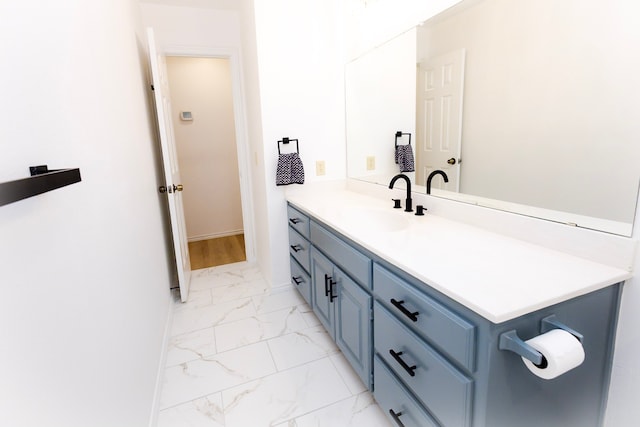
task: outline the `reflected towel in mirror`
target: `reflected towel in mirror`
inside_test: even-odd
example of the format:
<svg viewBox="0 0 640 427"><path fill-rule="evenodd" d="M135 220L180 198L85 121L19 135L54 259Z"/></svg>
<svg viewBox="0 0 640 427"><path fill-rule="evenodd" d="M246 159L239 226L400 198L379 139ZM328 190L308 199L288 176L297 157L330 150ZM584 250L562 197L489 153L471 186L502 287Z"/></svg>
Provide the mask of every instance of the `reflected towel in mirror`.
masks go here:
<svg viewBox="0 0 640 427"><path fill-rule="evenodd" d="M408 145L396 145L395 150L395 163L399 165L400 172L414 172L415 168L414 158L411 145L407 144Z"/></svg>

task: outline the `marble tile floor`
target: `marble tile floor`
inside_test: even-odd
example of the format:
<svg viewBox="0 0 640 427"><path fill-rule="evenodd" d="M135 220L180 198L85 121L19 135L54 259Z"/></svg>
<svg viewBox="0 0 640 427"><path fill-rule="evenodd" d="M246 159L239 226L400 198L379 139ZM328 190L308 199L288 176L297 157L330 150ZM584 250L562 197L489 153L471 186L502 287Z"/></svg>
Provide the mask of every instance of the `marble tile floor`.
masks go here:
<svg viewBox="0 0 640 427"><path fill-rule="evenodd" d="M391 427L389 422L306 303L293 287L269 288L257 267L244 262L194 271L188 301L181 304L176 294L174 301L171 339L167 351L158 427L367 427Z"/></svg>

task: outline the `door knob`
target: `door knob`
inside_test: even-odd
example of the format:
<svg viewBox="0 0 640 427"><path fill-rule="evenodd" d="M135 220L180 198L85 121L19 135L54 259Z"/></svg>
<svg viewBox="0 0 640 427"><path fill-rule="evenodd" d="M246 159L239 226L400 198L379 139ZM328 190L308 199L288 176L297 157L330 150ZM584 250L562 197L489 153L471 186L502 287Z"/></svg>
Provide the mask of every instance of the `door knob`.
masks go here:
<svg viewBox="0 0 640 427"><path fill-rule="evenodd" d="M167 187L165 186L160 186L158 189L160 193L166 193L167 191Z"/></svg>
<svg viewBox="0 0 640 427"><path fill-rule="evenodd" d="M447 163L450 165L455 165L457 162L455 158L451 158L447 160Z"/></svg>
<svg viewBox="0 0 640 427"><path fill-rule="evenodd" d="M179 184L180 185L173 185L173 191L175 192L179 192L183 191L183 185Z"/></svg>

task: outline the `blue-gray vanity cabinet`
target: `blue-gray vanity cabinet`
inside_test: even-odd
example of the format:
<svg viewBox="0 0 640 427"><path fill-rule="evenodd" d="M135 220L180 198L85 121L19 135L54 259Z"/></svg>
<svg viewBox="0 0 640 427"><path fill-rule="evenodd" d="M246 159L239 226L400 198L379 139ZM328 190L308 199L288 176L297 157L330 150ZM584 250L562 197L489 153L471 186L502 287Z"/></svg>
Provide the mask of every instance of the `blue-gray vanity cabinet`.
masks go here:
<svg viewBox="0 0 640 427"><path fill-rule="evenodd" d="M380 301L409 328L424 339L429 341L430 345L439 349L467 370L473 372L475 357L475 341L476 327L461 316L433 298L419 291L417 287L402 279L385 268L376 263L373 268L374 280L374 289L376 297Z"/></svg>
<svg viewBox="0 0 640 427"><path fill-rule="evenodd" d="M298 291L303 297L310 306L312 302L311 295L311 278L308 272L292 257L290 258L291 276L292 284L296 287Z"/></svg>
<svg viewBox="0 0 640 427"><path fill-rule="evenodd" d="M310 256L309 227L310 222L309 217L291 206L288 206L288 224L290 261L291 277L291 282L300 293L308 304L312 304L311 278L310 275Z"/></svg>
<svg viewBox="0 0 640 427"><path fill-rule="evenodd" d="M374 388L376 397L383 408L393 420L394 402L385 402L385 391L379 388L378 373L384 366L388 375L393 376L433 419L437 425L444 427L470 427L472 420L474 379L466 372L472 372L475 365L476 326L434 298L427 295L404 279L376 263L373 268L373 283L376 300L374 304L374 336L376 360L379 365L374 375Z"/></svg>
<svg viewBox="0 0 640 427"><path fill-rule="evenodd" d="M306 270L304 271L309 271L310 263L310 242L305 238L296 232L294 229L290 228L289 231L289 241L290 255Z"/></svg>
<svg viewBox="0 0 640 427"><path fill-rule="evenodd" d="M314 220L311 220L310 227L310 239L313 245L330 258L334 264L340 267L345 271L361 286L366 289L372 289L372 262L370 258L362 253L351 244Z"/></svg>
<svg viewBox="0 0 640 427"><path fill-rule="evenodd" d="M334 326L335 312L334 296L335 294L335 279L333 271L333 264L315 248L311 248L311 269L312 291L313 295L312 300L312 308L318 319L330 335L335 341L335 330Z"/></svg>
<svg viewBox="0 0 640 427"><path fill-rule="evenodd" d="M310 221L309 217L292 206L288 205L287 209L288 219L288 223L291 228L296 230L300 235L308 239L310 234Z"/></svg>
<svg viewBox="0 0 640 427"><path fill-rule="evenodd" d="M318 319L337 344L344 356L367 387L371 389L372 365L372 309L372 260L340 236L317 222L293 206L288 205L289 238L292 282L311 306Z"/></svg>
<svg viewBox="0 0 640 427"><path fill-rule="evenodd" d="M371 325L372 321L371 312L372 297L344 272L331 261L316 248L312 246L311 251L311 269L313 296L313 310L319 320L335 341L345 357L366 386L370 388L371 380L372 330Z"/></svg>
<svg viewBox="0 0 640 427"><path fill-rule="evenodd" d="M404 386L390 371L377 355L374 360L375 396L376 400L385 412L398 426L411 427L440 427L415 399L414 397L405 390Z"/></svg>
<svg viewBox="0 0 640 427"><path fill-rule="evenodd" d="M397 268L377 259L374 268L374 395L384 411L394 423L398 420L388 411L402 412L402 404L389 398L388 386L389 378L440 427L602 427L612 363L613 348L622 282L527 314L498 324L493 323ZM522 341L541 335L543 320L551 315L564 324L584 335L583 345L586 357L581 365L551 380L542 379L529 371L518 354L500 348L500 336L506 332L515 330Z"/></svg>
<svg viewBox="0 0 640 427"><path fill-rule="evenodd" d="M622 282L535 311L498 324L493 323L460 303L350 240L317 219L289 206L292 277L307 277L305 286L292 279L300 291L307 288L307 299L321 322L337 343L344 355L367 386L373 390L376 399L393 424L398 426L445 427L602 427L611 371L617 318L619 310ZM525 341L542 333L543 320L552 315L559 321L584 335L583 345L586 357L581 365L552 380L543 380L529 371L518 354L500 348L500 336L513 330Z"/></svg>

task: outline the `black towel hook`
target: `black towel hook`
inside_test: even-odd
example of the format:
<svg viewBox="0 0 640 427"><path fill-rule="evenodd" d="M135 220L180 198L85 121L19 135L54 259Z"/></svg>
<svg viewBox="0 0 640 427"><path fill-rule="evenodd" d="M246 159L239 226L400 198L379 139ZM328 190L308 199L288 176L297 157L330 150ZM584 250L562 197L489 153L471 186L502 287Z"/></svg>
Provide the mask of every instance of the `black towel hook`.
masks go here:
<svg viewBox="0 0 640 427"><path fill-rule="evenodd" d="M411 133L404 133L401 131L397 131L395 134L395 147L399 146L398 145L398 139L402 137L404 135L408 135L409 137L409 141L407 145L411 145Z"/></svg>
<svg viewBox="0 0 640 427"><path fill-rule="evenodd" d="M281 154L280 149L280 143L284 144L288 144L292 141L295 141L296 143L296 151L299 155L299 146L298 139L291 139L287 137L283 137L283 139L278 141L278 152L279 156Z"/></svg>

